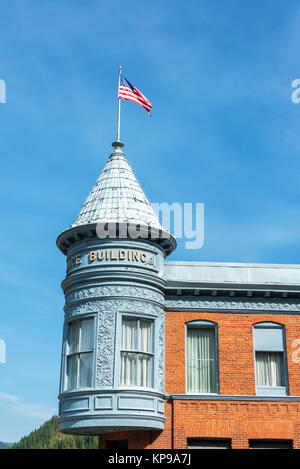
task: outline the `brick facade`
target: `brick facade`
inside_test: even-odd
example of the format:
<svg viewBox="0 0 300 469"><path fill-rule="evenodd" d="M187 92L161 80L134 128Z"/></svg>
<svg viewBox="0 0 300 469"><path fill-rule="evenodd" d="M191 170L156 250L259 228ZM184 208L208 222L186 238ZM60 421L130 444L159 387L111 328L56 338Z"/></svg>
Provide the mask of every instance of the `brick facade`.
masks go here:
<svg viewBox="0 0 300 469"><path fill-rule="evenodd" d="M154 449L185 449L187 445L187 438L222 438L231 439L231 448L249 448L249 439L277 439L292 440L294 448L300 448L300 400L264 398L255 397L255 381L253 335L253 324L264 321L280 323L285 326L286 347L289 390L289 396L300 396L300 363L296 363L298 356L293 341L300 338L299 316L286 314L219 313L181 312L166 312L165 353L165 368L166 390L167 395L185 394L185 323L195 320L209 320L218 324L219 384L219 398L208 400L199 398L194 400L175 397L165 401L166 424L163 431L137 431L107 434L99 437L99 448L108 448L111 441L127 439L129 449L139 449L143 448ZM221 399L222 395L236 397Z"/></svg>

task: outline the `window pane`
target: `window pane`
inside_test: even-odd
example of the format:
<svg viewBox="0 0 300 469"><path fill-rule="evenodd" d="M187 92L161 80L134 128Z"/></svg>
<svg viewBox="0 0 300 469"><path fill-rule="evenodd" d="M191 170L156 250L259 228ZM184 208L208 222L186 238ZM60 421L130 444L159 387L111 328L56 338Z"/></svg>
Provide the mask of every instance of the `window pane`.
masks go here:
<svg viewBox="0 0 300 469"><path fill-rule="evenodd" d="M140 354L138 360L139 358L139 367L138 386L149 387L153 386L152 385L152 375L153 357L150 355L144 355Z"/></svg>
<svg viewBox="0 0 300 469"><path fill-rule="evenodd" d="M88 353L80 354L79 359L79 387L91 387L92 383L92 372L93 356L92 352Z"/></svg>
<svg viewBox="0 0 300 469"><path fill-rule="evenodd" d="M153 348L152 343L152 321L142 320L140 322L139 337L140 351L152 353Z"/></svg>
<svg viewBox="0 0 300 469"><path fill-rule="evenodd" d="M254 329L254 338L255 350L260 351L266 351L270 352L271 351L278 352L284 350L283 335L283 331L282 327L260 327L256 326Z"/></svg>
<svg viewBox="0 0 300 469"><path fill-rule="evenodd" d="M67 390L73 389L77 387L77 363L78 357L76 354L75 356L71 356L67 357Z"/></svg>
<svg viewBox="0 0 300 469"><path fill-rule="evenodd" d="M80 323L79 321L75 321L69 324L69 335L68 339L69 347L69 354L75 353L79 351L79 337Z"/></svg>
<svg viewBox="0 0 300 469"><path fill-rule="evenodd" d="M152 387L153 383L153 355L148 355L141 352L153 353L153 321L145 319L139 319L135 318L123 317L122 322L121 356L120 379L120 384L124 386L135 386Z"/></svg>
<svg viewBox="0 0 300 469"><path fill-rule="evenodd" d="M277 386L284 386L283 360L283 352L256 352L256 386L268 386L272 387Z"/></svg>
<svg viewBox="0 0 300 469"><path fill-rule="evenodd" d="M121 385L125 386L136 385L136 364L137 354L133 353L123 352L121 352Z"/></svg>
<svg viewBox="0 0 300 469"><path fill-rule="evenodd" d="M215 328L188 328L187 335L187 392L215 393L217 388L216 377L216 361L215 338Z"/></svg>
<svg viewBox="0 0 300 469"><path fill-rule="evenodd" d="M136 319L128 318L123 318L122 325L122 349L129 350L136 350L137 348L137 321Z"/></svg>
<svg viewBox="0 0 300 469"><path fill-rule="evenodd" d="M93 325L94 323L93 319L86 319L81 321L81 342L80 351L89 351L93 349L94 343L94 329Z"/></svg>

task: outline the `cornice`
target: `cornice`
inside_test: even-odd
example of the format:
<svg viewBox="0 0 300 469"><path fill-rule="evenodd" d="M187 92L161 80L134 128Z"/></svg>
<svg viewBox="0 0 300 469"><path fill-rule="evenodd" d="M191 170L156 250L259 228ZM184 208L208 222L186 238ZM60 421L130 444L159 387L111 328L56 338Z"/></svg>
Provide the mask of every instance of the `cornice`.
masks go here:
<svg viewBox="0 0 300 469"><path fill-rule="evenodd" d="M165 306L166 310L173 311L191 311L189 310L206 311L235 312L246 311L258 313L262 312L283 313L289 313L300 314L300 300L281 300L273 301L261 298L254 299L232 298L213 298L207 297L193 298L181 296L179 297L166 297Z"/></svg>

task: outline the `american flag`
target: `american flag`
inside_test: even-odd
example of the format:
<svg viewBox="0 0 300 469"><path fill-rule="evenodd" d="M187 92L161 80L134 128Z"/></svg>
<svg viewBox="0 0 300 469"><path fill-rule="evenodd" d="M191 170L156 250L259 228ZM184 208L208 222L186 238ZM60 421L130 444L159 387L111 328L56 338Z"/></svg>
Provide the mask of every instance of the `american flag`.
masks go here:
<svg viewBox="0 0 300 469"><path fill-rule="evenodd" d="M137 103L145 109L151 117L150 111L152 106L152 105L150 101L135 87L121 74L120 75L120 80L118 94L118 98L120 99L129 100Z"/></svg>

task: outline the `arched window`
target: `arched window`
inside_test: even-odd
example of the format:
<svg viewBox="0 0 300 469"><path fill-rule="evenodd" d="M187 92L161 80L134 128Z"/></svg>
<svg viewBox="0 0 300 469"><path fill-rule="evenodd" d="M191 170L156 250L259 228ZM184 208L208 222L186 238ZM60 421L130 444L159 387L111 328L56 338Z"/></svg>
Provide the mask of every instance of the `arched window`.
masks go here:
<svg viewBox="0 0 300 469"><path fill-rule="evenodd" d="M217 324L209 321L193 321L186 324L186 387L187 393L212 393L214 394L218 392L218 385L217 378L218 372L217 349Z"/></svg>
<svg viewBox="0 0 300 469"><path fill-rule="evenodd" d="M281 324L270 322L261 322L263 323L258 323L253 326L254 334L255 371L256 389L256 395L287 395L287 373L286 358L285 341L284 328Z"/></svg>

